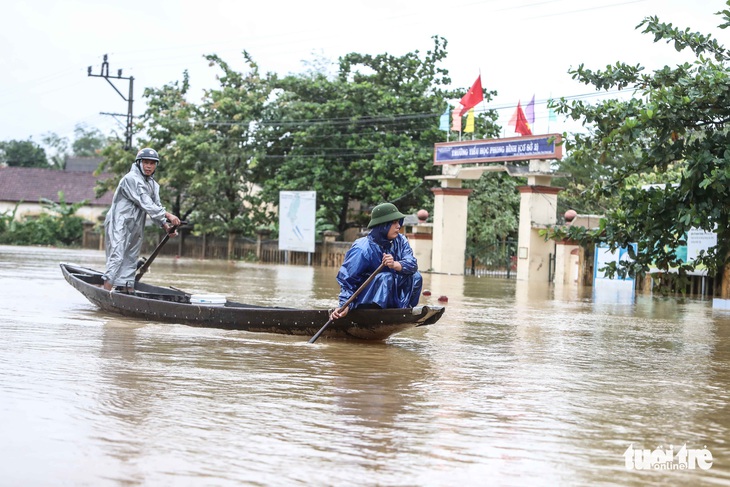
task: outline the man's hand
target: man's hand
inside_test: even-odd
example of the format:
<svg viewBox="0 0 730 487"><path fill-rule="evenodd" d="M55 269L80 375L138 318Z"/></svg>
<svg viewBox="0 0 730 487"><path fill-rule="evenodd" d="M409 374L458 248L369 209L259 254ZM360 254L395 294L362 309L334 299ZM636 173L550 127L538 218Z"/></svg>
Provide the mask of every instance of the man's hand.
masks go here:
<svg viewBox="0 0 730 487"><path fill-rule="evenodd" d="M348 314L349 310L349 306L347 306L343 308L335 308L330 315L330 319L334 321L334 320L338 319L343 318Z"/></svg>
<svg viewBox="0 0 730 487"><path fill-rule="evenodd" d="M174 237L178 235L177 231L175 227L175 226L168 222L163 225L163 228L167 234L171 237Z"/></svg>
<svg viewBox="0 0 730 487"><path fill-rule="evenodd" d="M168 220L171 225L176 227L180 226L181 222L179 218L176 216L168 212L168 213L165 214L165 218Z"/></svg>
<svg viewBox="0 0 730 487"><path fill-rule="evenodd" d="M163 228L170 237L174 237L178 235L176 228L180 226L181 220L176 216L166 211L165 217L168 221L167 223L163 224Z"/></svg>
<svg viewBox="0 0 730 487"><path fill-rule="evenodd" d="M392 255L390 254L384 253L383 256L382 262L385 266L390 268L397 272L401 271L402 270L402 266L399 262L395 261Z"/></svg>

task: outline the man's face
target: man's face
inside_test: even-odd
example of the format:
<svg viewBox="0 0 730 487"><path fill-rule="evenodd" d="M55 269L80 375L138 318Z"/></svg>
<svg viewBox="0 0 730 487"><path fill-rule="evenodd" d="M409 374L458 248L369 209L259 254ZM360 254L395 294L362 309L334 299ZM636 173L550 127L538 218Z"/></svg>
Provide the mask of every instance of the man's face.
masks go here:
<svg viewBox="0 0 730 487"><path fill-rule="evenodd" d="M387 234L387 238L388 240L392 240L396 238L398 234L401 227L399 220L397 220L392 222Z"/></svg>
<svg viewBox="0 0 730 487"><path fill-rule="evenodd" d="M154 173L157 166L157 162L153 160L149 159L142 159L141 161L141 165L143 173L147 176L151 176Z"/></svg>

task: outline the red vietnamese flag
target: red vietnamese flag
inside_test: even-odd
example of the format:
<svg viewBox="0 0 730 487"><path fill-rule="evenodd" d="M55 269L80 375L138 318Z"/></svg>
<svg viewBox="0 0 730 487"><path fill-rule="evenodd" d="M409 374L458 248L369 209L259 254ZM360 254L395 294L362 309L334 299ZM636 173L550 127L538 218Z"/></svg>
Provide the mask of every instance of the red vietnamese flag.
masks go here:
<svg viewBox="0 0 730 487"><path fill-rule="evenodd" d="M481 83L481 75L479 75L477 79L467 93L461 98L460 102L462 106L461 110L460 115L462 115L475 106L479 103L483 101L483 91Z"/></svg>
<svg viewBox="0 0 730 487"><path fill-rule="evenodd" d="M523 136L532 135L532 133L528 122L519 102L518 104L516 112L515 133L519 133Z"/></svg>

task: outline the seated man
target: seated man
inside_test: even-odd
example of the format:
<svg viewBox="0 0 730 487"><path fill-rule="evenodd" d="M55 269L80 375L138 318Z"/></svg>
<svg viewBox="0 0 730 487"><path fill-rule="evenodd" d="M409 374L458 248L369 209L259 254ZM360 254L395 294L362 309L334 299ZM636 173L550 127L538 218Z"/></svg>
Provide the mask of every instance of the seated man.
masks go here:
<svg viewBox="0 0 730 487"><path fill-rule="evenodd" d="M373 209L368 227L370 231L367 236L357 239L347 253L337 276L341 289L339 296L339 307L332 312L330 318L337 319L346 316L351 308L365 307L376 308L407 308L417 306L422 286L422 278L418 270L416 259L406 237L399 233L405 215L399 212L395 205L384 202ZM382 263L386 266L347 308L339 309Z"/></svg>

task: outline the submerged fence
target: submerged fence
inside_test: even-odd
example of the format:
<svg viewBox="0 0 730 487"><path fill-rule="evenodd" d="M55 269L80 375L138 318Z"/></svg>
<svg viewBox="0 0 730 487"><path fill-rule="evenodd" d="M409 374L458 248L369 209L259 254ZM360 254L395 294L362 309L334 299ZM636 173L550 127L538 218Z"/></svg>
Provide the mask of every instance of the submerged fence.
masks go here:
<svg viewBox="0 0 730 487"><path fill-rule="evenodd" d="M170 240L161 250L158 255L175 256L197 259L217 259L238 260L268 263L300 265L316 265L338 267L342 264L346 252L351 246L353 242L336 242L327 240L315 243L315 253L287 251L279 249L278 240L260 238L256 239L244 237L237 237L232 239L206 236L195 236L182 231L179 236ZM92 230L86 230L84 234L82 247L103 250L104 246L102 234ZM149 255L155 248L163 236L160 232L147 230L140 255Z"/></svg>
<svg viewBox="0 0 730 487"><path fill-rule="evenodd" d="M183 231L178 237L171 239L160 251L159 255L184 257L194 259L221 259L280 264L339 267L344 260L345 255L353 242L337 242L330 238L315 243L315 252L311 253L279 250L278 240L261 237L255 239L238 236L232 239L227 238L204 236L195 236ZM485 276L511 278L516 277L516 241L507 240L489 244L473 245L468 248L465 257L465 275ZM104 246L102 233L89 228L84 233L82 247L103 250ZM148 229L142 248L141 255L150 255L164 235L160 232Z"/></svg>
<svg viewBox="0 0 730 487"><path fill-rule="evenodd" d="M504 240L500 241L484 243L474 243L472 242L467 245L464 274L469 275L511 278L516 278L517 260L516 254L517 248L517 242L512 240Z"/></svg>

